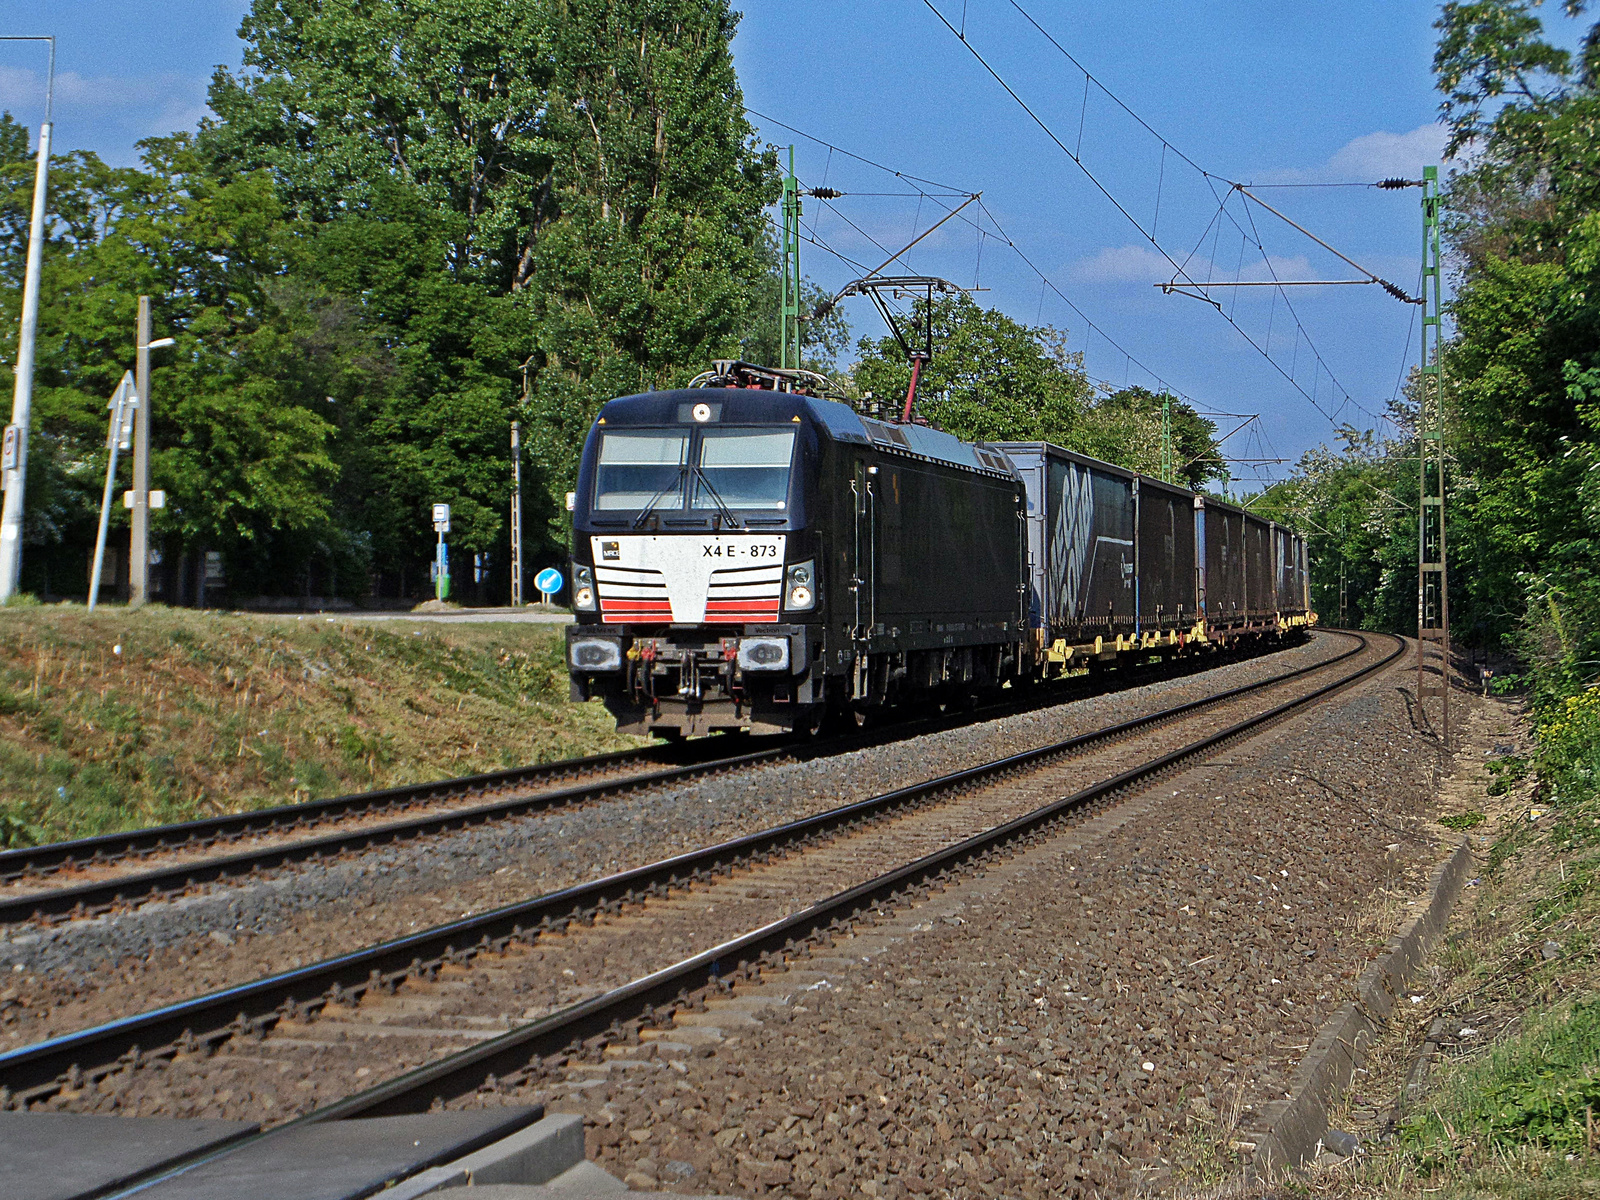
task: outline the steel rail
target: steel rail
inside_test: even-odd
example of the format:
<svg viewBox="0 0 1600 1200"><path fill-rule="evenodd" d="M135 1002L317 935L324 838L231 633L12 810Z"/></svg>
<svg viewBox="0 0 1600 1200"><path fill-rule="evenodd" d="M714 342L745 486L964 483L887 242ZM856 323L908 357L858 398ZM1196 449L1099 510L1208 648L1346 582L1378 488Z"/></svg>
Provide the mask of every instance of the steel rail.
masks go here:
<svg viewBox="0 0 1600 1200"><path fill-rule="evenodd" d="M135 904L178 893L196 885L241 877L301 862L314 861L520 815L529 815L648 787L667 786L714 774L757 766L795 756L797 747L786 745L643 774L533 793L473 806L304 839L96 881L0 899L0 926L39 919L81 916L122 904Z"/></svg>
<svg viewBox="0 0 1600 1200"><path fill-rule="evenodd" d="M0 884L72 867L98 866L127 857L188 850L227 840L288 830L328 820L469 795L611 769L660 755L663 747L652 745L628 750L297 803L244 812L0 851Z"/></svg>
<svg viewBox="0 0 1600 1200"><path fill-rule="evenodd" d="M780 963L806 942L833 934L857 920L930 889L958 871L1044 839L1054 823L1125 792L1143 788L1174 769L1279 722L1296 711L1349 686L1393 663L1406 650L1404 640L1395 636L1396 648L1378 661L1302 696L965 840L925 856L685 960L545 1018L362 1091L220 1150L200 1153L160 1175L167 1179L241 1148L288 1137L303 1126L335 1120L420 1113L461 1097L519 1086L544 1065L561 1066L572 1049L622 1038L629 1023L651 1024L670 1019L677 1008L693 1007L692 993L756 976L761 966ZM1354 654L1371 645L1366 637L1355 633L1360 643Z"/></svg>
<svg viewBox="0 0 1600 1200"><path fill-rule="evenodd" d="M1369 642L1360 635L1348 634L1359 644L1337 656L1262 680L770 828L306 966L0 1054L0 1104L38 1100L60 1088L181 1052L202 1052L234 1036L262 1035L280 1020L314 1013L327 1005L355 1001L370 988L391 990L409 976L432 977L440 968L568 925L718 874L730 874L736 865L831 837L841 831L914 806L967 791L1204 709L1334 666L1365 650Z"/></svg>
<svg viewBox="0 0 1600 1200"><path fill-rule="evenodd" d="M0 927L36 920L63 920L183 893L191 887L447 832L495 820L528 815L646 789L671 786L702 777L789 760L805 760L923 734L1062 700L1062 689L1081 690L1077 676L1057 687L961 713L942 715L816 741L789 739L773 746L632 775L513 796L499 800L337 832L59 887L0 897ZM0 879L21 877L32 863L36 871L78 865L104 863L112 846L138 846L137 853L190 850L209 832L236 829L230 837L292 829L302 813L320 821L501 790L529 782L615 766L663 752L653 747L352 795L265 810L0 853ZM1171 661L1182 668L1162 674L1173 678L1222 664L1198 656ZM1128 676L1099 683L1090 693L1148 681L1137 667ZM676 753L703 754L716 747L717 737L693 740ZM264 820L269 824L253 829L251 823Z"/></svg>

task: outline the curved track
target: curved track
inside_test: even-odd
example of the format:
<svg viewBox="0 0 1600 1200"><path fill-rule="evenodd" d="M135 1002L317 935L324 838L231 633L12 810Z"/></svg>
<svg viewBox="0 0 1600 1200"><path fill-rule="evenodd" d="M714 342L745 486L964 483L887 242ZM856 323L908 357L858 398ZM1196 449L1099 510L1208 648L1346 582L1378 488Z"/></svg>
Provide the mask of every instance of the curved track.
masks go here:
<svg viewBox="0 0 1600 1200"><path fill-rule="evenodd" d="M1270 724L1384 667L1404 646L1352 672L1155 757L1103 764L1100 781L1062 796L1060 788L1081 782L1086 771L1062 763L1090 752L1105 754L1136 735L1191 718L1336 666L1370 648L1361 636L1347 654L1240 688L772 829L294 971L0 1055L0 1101L16 1108L93 1088L103 1092L179 1060L193 1062L240 1035L318 1046L313 1017L336 1023L403 988L395 1003L437 1013L445 1002L410 993L417 986L488 990L458 976L481 953L513 960L533 942L640 901L646 914L675 904L666 894L706 883L736 897L752 880L779 894L780 918L645 977L548 1015L517 1011L514 1018L460 1017L455 1030L387 1028L385 1034L429 1034L484 1043L313 1113L306 1120L426 1109L438 1097L449 1099L518 1072L587 1038L621 1036L622 1023L662 1016L662 1008L689 1003L687 995L853 916L1071 817Z"/></svg>
<svg viewBox="0 0 1600 1200"><path fill-rule="evenodd" d="M192 887L253 876L296 863L336 857L495 821L553 811L647 789L669 787L703 777L796 760L813 759L1166 678L1178 678L1234 660L1231 654L1186 657L1101 678L1081 676L966 712L902 721L872 730L813 740L785 740L755 749L744 739L715 737L434 782L47 845L0 852L0 925L78 918L182 894ZM207 854L213 847L252 839L265 843L227 854ZM432 810L393 819L382 819L395 811L421 807ZM172 859L143 870L126 869L151 858ZM552 788L548 783L594 776L594 781ZM318 836L301 836L319 825L344 826ZM64 877L72 882L41 888L40 881Z"/></svg>

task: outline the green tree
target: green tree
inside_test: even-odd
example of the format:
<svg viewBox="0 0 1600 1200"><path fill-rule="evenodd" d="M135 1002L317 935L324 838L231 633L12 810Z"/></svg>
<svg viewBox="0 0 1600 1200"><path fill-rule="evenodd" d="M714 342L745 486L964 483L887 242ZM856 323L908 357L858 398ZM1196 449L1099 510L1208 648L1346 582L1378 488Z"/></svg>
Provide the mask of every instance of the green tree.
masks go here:
<svg viewBox="0 0 1600 1200"><path fill-rule="evenodd" d="M934 300L932 308L933 359L924 367L919 383L919 412L944 429L967 440L1049 440L1069 446L1084 413L1092 389L1082 369L1081 356L1067 350L1065 334L1048 326L1035 328L1018 323L997 310L981 308L964 294ZM910 384L910 367L897 340L887 337L859 341L859 360L851 380L855 389L898 411ZM920 329L926 304L921 302L911 323Z"/></svg>
<svg viewBox="0 0 1600 1200"><path fill-rule="evenodd" d="M423 504L448 499L462 515L464 544L483 549L502 537L510 420L522 411L545 490L548 543L564 538L558 496L571 485L578 449L599 405L612 396L685 381L715 357L736 356L754 289L764 275L762 207L776 195L775 159L754 147L728 49L737 19L723 0L453 0L422 6L403 0L254 0L242 27L249 74L217 73L210 96L221 121L201 133L217 171L267 169L294 217L315 226L317 281L356 302L396 349L397 376L364 427L363 474L380 488L368 504L417 560L425 549Z"/></svg>
<svg viewBox="0 0 1600 1200"><path fill-rule="evenodd" d="M1122 455L1113 462L1137 456L1142 463L1150 460L1152 439L1155 443L1153 466L1139 468L1150 474L1159 474L1161 458L1159 444L1163 403L1170 406L1175 481L1197 491L1211 480L1226 481L1229 477L1216 436L1216 423L1200 415L1191 404L1167 394L1154 392L1137 385L1113 392L1098 403L1094 414L1104 431L1099 438L1110 454ZM1131 426L1126 419L1132 415L1143 418Z"/></svg>
<svg viewBox="0 0 1600 1200"><path fill-rule="evenodd" d="M1546 41L1533 5L1517 0L1485 0L1443 6L1435 66L1454 149L1471 146L1473 154L1449 180L1447 231L1461 279L1452 308L1457 330L1446 349L1448 430L1454 462L1452 501L1453 609L1492 641L1510 634L1525 611L1546 612L1545 597L1558 593L1572 609L1573 627L1600 631L1600 582L1596 576L1596 516L1590 472L1600 446L1593 381L1600 366L1600 278L1600 142L1592 134L1600 115L1600 25L1591 27L1577 56ZM1595 657L1581 640L1568 642L1576 654ZM1586 6L1569 2L1573 16Z"/></svg>
<svg viewBox="0 0 1600 1200"><path fill-rule="evenodd" d="M280 539L315 537L329 525L327 486L335 470L326 445L333 428L322 414L318 371L295 339L291 317L273 298L272 280L286 271L291 237L267 177L249 173L224 182L207 175L187 136L143 142L145 169L110 170L91 153L69 153L54 162L37 347L34 467L39 487L30 494L28 581L38 587L53 564L56 586L72 591L84 580L82 551L95 519L104 474L105 399L132 360L136 303L141 292L155 297L155 324L179 339L169 362L154 372L152 477L170 498L153 522L156 535L183 546L224 549L240 562ZM32 184L26 140L6 115L0 122L8 213ZM0 269L13 276L25 251L25 224L8 219L0 229ZM0 356L13 362L18 291L7 291L0 314Z"/></svg>
<svg viewBox="0 0 1600 1200"><path fill-rule="evenodd" d="M1286 481L1268 488L1248 505L1253 513L1289 526L1307 538L1312 607L1330 624L1339 621L1341 591L1345 599L1344 623L1353 628L1414 631L1416 598L1415 538L1416 466L1410 431L1413 412L1401 405L1392 414L1399 432L1394 439L1380 439L1371 432L1348 426L1338 429L1339 449L1319 445L1302 456Z"/></svg>
<svg viewBox="0 0 1600 1200"><path fill-rule="evenodd" d="M1153 476L1160 476L1162 396L1137 386L1099 397L1084 371L1080 354L1068 350L1066 334L1049 326L1029 327L994 309L983 309L964 294L933 301L933 359L925 366L919 385L919 412L947 431L971 441L1046 441ZM1216 427L1187 404L1171 398L1177 481L1195 488L1210 478L1227 478L1215 439ZM871 393L877 403L898 411L910 382L910 369L903 350L893 337L861 340L851 386L860 394ZM920 302L907 324L921 329L926 303Z"/></svg>
<svg viewBox="0 0 1600 1200"><path fill-rule="evenodd" d="M779 317L782 299L782 275L779 247L769 228L761 251L767 268L752 285L745 329L739 339L739 355L744 360L758 365L775 366L782 360L779 339ZM800 305L803 317L821 311L822 316L803 320L801 326L801 367L828 375L838 369L838 358L851 347L851 329L842 307L829 305L830 295L808 278L802 277Z"/></svg>

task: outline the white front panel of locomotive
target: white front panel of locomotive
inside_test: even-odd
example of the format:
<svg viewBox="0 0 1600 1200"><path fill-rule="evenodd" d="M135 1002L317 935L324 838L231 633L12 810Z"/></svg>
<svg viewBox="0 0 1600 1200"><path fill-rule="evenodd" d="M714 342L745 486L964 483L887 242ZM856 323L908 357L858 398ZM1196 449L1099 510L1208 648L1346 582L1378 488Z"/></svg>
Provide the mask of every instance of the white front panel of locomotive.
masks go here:
<svg viewBox="0 0 1600 1200"><path fill-rule="evenodd" d="M592 536L591 543L602 616L606 623L647 622L685 624L777 621L780 609L786 534L652 535Z"/></svg>

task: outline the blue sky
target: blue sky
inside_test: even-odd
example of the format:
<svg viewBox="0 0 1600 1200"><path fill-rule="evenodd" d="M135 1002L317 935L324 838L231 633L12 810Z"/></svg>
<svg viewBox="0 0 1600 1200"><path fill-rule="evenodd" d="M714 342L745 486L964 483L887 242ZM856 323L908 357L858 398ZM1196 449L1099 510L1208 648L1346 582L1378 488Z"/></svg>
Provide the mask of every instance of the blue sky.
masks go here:
<svg viewBox="0 0 1600 1200"><path fill-rule="evenodd" d="M1010 0L933 0L968 39L965 47L921 0L748 0L733 52L753 122L766 141L795 145L801 181L851 193L830 206L807 201L808 230L838 253L871 267L915 237L953 205L952 192L983 192L983 199L910 252L908 269L987 289L976 298L1021 320L1063 328L1097 380L1172 386L1205 410L1262 416L1228 447L1238 458L1292 457L1332 436L1334 420L1370 426L1415 353L1413 310L1372 287L1292 288L1293 318L1266 288L1214 293L1235 320L1311 397L1303 395L1209 305L1152 287L1174 273L1146 233L1198 278L1351 278L1349 267L1238 195L1218 214L1229 184L1364 183L1436 162L1443 143L1430 73L1436 6L1387 0L1347 0L1316 5L1149 0L1141 5L1022 0L1029 14L1103 84L1085 89L1084 75L1027 22ZM238 65L243 0L3 0L0 33L54 33L59 39L55 137L60 148L91 148L113 163L133 162L137 138L192 127L205 111L205 87L216 64ZM1368 269L1414 291L1421 236L1417 191L1275 186L1258 194ZM43 50L0 43L0 104L31 125L42 111ZM978 50L1127 211L1126 217L973 58ZM823 287L837 287L861 271L809 244L803 266ZM927 182L913 185L781 128L779 123ZM879 321L864 300L846 302L857 333L879 335ZM1552 7L1543 14L1563 41L1573 32ZM1048 284L998 237L1002 231L1049 280ZM1160 138L1118 108L1110 92L1131 108ZM1244 479L1287 467L1239 468ZM1270 266L1240 231L1267 247Z"/></svg>

